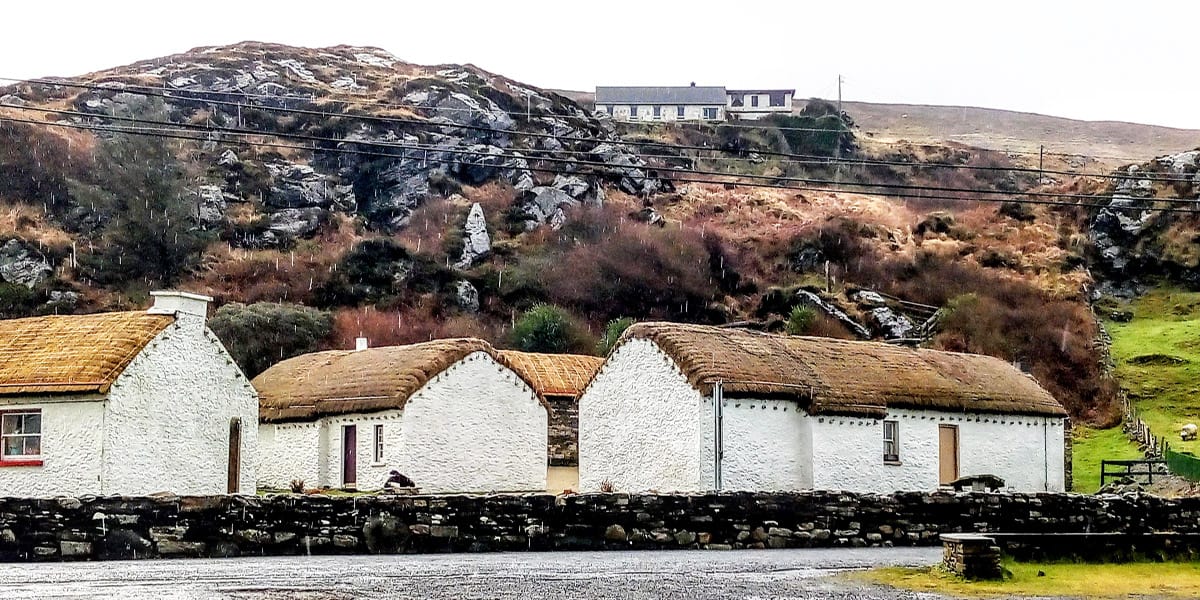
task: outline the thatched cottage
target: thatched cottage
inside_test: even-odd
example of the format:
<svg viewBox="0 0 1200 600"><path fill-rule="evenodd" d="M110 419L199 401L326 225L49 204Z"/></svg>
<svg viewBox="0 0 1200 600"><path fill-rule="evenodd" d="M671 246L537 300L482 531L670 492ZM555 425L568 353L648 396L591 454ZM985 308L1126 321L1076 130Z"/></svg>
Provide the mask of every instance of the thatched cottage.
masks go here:
<svg viewBox="0 0 1200 600"><path fill-rule="evenodd" d="M409 345L316 352L282 361L256 377L253 382L261 397L259 470L261 487L286 489L293 480L303 480L307 487L378 489L384 485L390 471L397 470L412 479L423 492L541 491L546 488L547 405L528 383L504 364L502 357L486 341L475 339L447 339Z"/></svg>
<svg viewBox="0 0 1200 600"><path fill-rule="evenodd" d="M139 495L165 491L181 494L255 493L255 464L258 406L255 391L213 333L205 325L208 297L179 292L153 292L154 306L146 311L39 317L0 321L0 496L40 496L102 494Z"/></svg>
<svg viewBox="0 0 1200 600"><path fill-rule="evenodd" d="M548 449L547 490L554 493L578 489L578 398L587 382L591 380L603 363L603 358L582 355L535 353L506 350L500 352L507 364L533 386L534 390L547 400L551 409L549 420Z"/></svg>
<svg viewBox="0 0 1200 600"><path fill-rule="evenodd" d="M697 325L642 323L627 330L579 400L581 490L592 491L609 484L621 491L764 490L831 489L877 492L932 489L966 475L997 475L1013 490L1064 490L1065 410L1031 378L1004 361L990 357L822 338L792 337Z"/></svg>

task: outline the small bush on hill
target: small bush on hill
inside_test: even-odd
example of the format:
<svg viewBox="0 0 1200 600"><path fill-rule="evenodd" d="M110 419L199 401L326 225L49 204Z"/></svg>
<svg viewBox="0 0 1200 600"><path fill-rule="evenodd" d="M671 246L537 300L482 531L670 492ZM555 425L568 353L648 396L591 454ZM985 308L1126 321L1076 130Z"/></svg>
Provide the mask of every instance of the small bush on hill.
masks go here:
<svg viewBox="0 0 1200 600"><path fill-rule="evenodd" d="M70 151L67 140L32 125L0 121L0 196L35 205L43 205L49 212L59 213L67 207L70 197L67 181L72 172Z"/></svg>
<svg viewBox="0 0 1200 600"><path fill-rule="evenodd" d="M512 343L519 350L530 352L588 354L596 347L596 343L578 319L562 308L554 305L540 304L525 312L517 321L511 333Z"/></svg>
<svg viewBox="0 0 1200 600"><path fill-rule="evenodd" d="M333 322L332 316L326 312L294 304L259 303L248 305L233 303L220 307L209 322L209 326L223 343L247 377L254 377L275 363L288 358L316 350L322 341L331 333Z"/></svg>
<svg viewBox="0 0 1200 600"><path fill-rule="evenodd" d="M816 319L816 312L811 307L803 306L795 306L791 311L785 326L786 332L790 335L803 335L808 334Z"/></svg>
<svg viewBox="0 0 1200 600"><path fill-rule="evenodd" d="M424 254L414 254L390 238L376 238L358 243L337 264L334 275L316 292L316 302L322 306L352 306L368 303L390 306L410 303L418 296L425 294L445 295L456 276L450 269Z"/></svg>
<svg viewBox="0 0 1200 600"><path fill-rule="evenodd" d="M609 321L606 325L602 336L597 345L597 354L601 356L606 356L610 351L625 330L636 322L634 319L626 317Z"/></svg>

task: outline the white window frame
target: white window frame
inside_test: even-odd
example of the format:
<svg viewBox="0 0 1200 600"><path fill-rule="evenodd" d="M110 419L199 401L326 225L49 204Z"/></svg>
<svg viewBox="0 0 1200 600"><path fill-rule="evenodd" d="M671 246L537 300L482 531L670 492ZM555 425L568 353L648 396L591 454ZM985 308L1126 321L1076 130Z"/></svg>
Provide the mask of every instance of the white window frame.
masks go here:
<svg viewBox="0 0 1200 600"><path fill-rule="evenodd" d="M373 443L373 464L379 465L384 463L384 424L375 424L373 430L374 434Z"/></svg>
<svg viewBox="0 0 1200 600"><path fill-rule="evenodd" d="M676 119L685 119L686 115L686 106L677 106L676 115Z"/></svg>
<svg viewBox="0 0 1200 600"><path fill-rule="evenodd" d="M719 109L715 107L703 107L702 112L704 119L709 120L715 120L719 118Z"/></svg>
<svg viewBox="0 0 1200 600"><path fill-rule="evenodd" d="M755 94L751 95L751 107L755 108L759 107L760 102L759 95Z"/></svg>
<svg viewBox="0 0 1200 600"><path fill-rule="evenodd" d="M895 420L883 420L883 462L897 465L900 461L900 446L899 421Z"/></svg>
<svg viewBox="0 0 1200 600"><path fill-rule="evenodd" d="M42 409L19 409L15 410L0 411L0 465L7 463L22 463L33 462L40 463L42 456L42 446L44 431ZM14 418L21 418L29 416L38 416L38 432L28 432L20 431L6 434L4 425ZM7 452L9 439L22 438L22 454L11 454ZM29 438L36 438L38 451L36 455L25 453L25 446Z"/></svg>

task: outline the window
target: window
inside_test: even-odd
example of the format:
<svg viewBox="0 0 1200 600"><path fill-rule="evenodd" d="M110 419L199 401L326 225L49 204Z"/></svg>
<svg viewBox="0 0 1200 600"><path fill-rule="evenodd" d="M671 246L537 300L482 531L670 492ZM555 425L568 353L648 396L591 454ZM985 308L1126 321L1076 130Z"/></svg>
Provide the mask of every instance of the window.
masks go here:
<svg viewBox="0 0 1200 600"><path fill-rule="evenodd" d="M730 97L730 106L735 107L742 107L744 104L744 94L731 94Z"/></svg>
<svg viewBox="0 0 1200 600"><path fill-rule="evenodd" d="M630 117L635 119L638 115L638 106L634 105L630 107Z"/></svg>
<svg viewBox="0 0 1200 600"><path fill-rule="evenodd" d="M374 448L373 463L378 464L383 463L384 459L384 443L383 439L384 425L380 424L376 424L374 427Z"/></svg>
<svg viewBox="0 0 1200 600"><path fill-rule="evenodd" d="M685 107L683 106L677 106L676 113L677 119L684 119L685 117Z"/></svg>
<svg viewBox="0 0 1200 600"><path fill-rule="evenodd" d="M42 439L41 416L41 410L27 410L0 413L0 465L8 464L23 465L36 465L41 464L41 443Z"/></svg>
<svg viewBox="0 0 1200 600"><path fill-rule="evenodd" d="M884 449L884 462L893 463L899 463L899 457L898 421L883 421L883 427Z"/></svg>
<svg viewBox="0 0 1200 600"><path fill-rule="evenodd" d="M707 120L717 120L718 109L715 107L704 107L703 110L703 118Z"/></svg>
<svg viewBox="0 0 1200 600"><path fill-rule="evenodd" d="M785 106L786 93L780 92L772 92L769 96L769 105L772 107L781 107Z"/></svg>
<svg viewBox="0 0 1200 600"><path fill-rule="evenodd" d="M611 116L613 115L613 106L611 105L607 105L606 108L607 114Z"/></svg>
<svg viewBox="0 0 1200 600"><path fill-rule="evenodd" d="M758 107L759 105L759 96L757 95L751 95L751 106L754 107Z"/></svg>
<svg viewBox="0 0 1200 600"><path fill-rule="evenodd" d="M655 105L652 110L653 110L653 116L656 120L657 119L661 118L662 108L661 106L657 105Z"/></svg>

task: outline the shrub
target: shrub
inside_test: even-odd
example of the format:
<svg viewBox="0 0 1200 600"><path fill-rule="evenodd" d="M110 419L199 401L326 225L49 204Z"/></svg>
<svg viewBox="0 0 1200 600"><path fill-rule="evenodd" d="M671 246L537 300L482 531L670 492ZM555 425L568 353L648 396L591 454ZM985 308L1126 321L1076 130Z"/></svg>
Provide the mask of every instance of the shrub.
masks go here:
<svg viewBox="0 0 1200 600"><path fill-rule="evenodd" d="M794 306L790 313L785 328L786 332L790 335L803 335L809 332L816 319L816 312L811 307L805 306Z"/></svg>
<svg viewBox="0 0 1200 600"><path fill-rule="evenodd" d="M71 157L67 140L35 126L10 122L0 122L0 197L5 197L35 205L43 205L49 212L60 213L68 204L70 196L67 181L71 173Z"/></svg>
<svg viewBox="0 0 1200 600"><path fill-rule="evenodd" d="M610 320L606 325L602 336L597 345L597 354L601 356L606 356L610 351L625 330L636 322L636 320L628 317Z"/></svg>
<svg viewBox="0 0 1200 600"><path fill-rule="evenodd" d="M314 351L331 332L333 322L330 313L294 304L259 303L248 305L230 303L218 309L208 324L225 346L247 377L253 377L280 360Z"/></svg>
<svg viewBox="0 0 1200 600"><path fill-rule="evenodd" d="M389 238L375 238L358 243L336 264L335 273L316 293L317 303L322 306L352 306L367 302L389 306L409 304L418 296L426 294L444 295L457 277L450 269L425 254L416 254Z"/></svg>
<svg viewBox="0 0 1200 600"><path fill-rule="evenodd" d="M539 304L524 313L516 322L511 334L513 345L520 350L530 352L587 354L595 347L595 343L577 319L564 309L555 305Z"/></svg>

